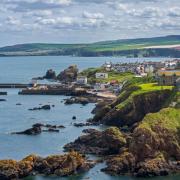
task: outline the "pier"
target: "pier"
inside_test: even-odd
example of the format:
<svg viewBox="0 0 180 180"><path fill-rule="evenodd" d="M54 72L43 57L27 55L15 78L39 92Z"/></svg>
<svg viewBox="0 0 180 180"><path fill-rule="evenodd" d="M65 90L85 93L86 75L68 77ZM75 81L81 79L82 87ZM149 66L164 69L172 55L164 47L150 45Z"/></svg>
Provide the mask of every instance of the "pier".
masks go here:
<svg viewBox="0 0 180 180"><path fill-rule="evenodd" d="M0 83L0 89L7 88L18 88L23 89L21 88L26 88L30 85L28 84L14 83Z"/></svg>

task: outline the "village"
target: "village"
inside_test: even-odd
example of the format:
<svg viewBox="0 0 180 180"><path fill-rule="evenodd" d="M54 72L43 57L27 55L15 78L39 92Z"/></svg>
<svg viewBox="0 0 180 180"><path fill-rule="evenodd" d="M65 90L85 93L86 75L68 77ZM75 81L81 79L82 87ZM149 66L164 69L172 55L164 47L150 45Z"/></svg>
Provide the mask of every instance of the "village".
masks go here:
<svg viewBox="0 0 180 180"><path fill-rule="evenodd" d="M47 71L45 76L38 78L34 78L27 88L22 90L19 94L44 94L69 95L82 95L86 93L104 97L110 97L114 98L120 93L123 86L129 79L133 78L138 79L142 78L151 77L161 86L175 86L180 91L180 59L173 59L175 60L159 61L145 61L141 63L138 62L134 63L119 63L105 62L101 67L97 68L90 68L79 73L78 67L74 64L63 71L58 75L56 75L56 72L51 69ZM41 80L43 79L54 80L56 83L45 85L40 85L37 80Z"/></svg>

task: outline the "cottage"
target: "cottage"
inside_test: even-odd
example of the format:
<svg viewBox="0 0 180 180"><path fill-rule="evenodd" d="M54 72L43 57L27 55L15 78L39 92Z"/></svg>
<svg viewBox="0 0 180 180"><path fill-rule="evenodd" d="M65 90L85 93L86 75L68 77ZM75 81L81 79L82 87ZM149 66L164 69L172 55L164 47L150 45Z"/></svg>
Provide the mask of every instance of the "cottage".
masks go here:
<svg viewBox="0 0 180 180"><path fill-rule="evenodd" d="M76 82L77 84L84 85L88 83L88 81L87 77L83 76L78 76Z"/></svg>
<svg viewBox="0 0 180 180"><path fill-rule="evenodd" d="M96 73L96 78L99 79L107 79L108 77L108 73Z"/></svg>
<svg viewBox="0 0 180 180"><path fill-rule="evenodd" d="M157 74L157 79L159 83L159 85L172 85L176 86L176 81L180 76L180 70L159 70Z"/></svg>

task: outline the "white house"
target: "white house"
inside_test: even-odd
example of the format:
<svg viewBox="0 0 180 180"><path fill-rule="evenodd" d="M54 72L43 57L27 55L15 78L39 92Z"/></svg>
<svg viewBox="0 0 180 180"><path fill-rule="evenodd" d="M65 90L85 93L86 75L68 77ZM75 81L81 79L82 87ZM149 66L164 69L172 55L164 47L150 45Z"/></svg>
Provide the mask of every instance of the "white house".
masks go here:
<svg viewBox="0 0 180 180"><path fill-rule="evenodd" d="M87 84L88 82L88 81L87 77L83 76L78 76L76 81L78 85L79 84Z"/></svg>
<svg viewBox="0 0 180 180"><path fill-rule="evenodd" d="M107 79L108 77L108 73L96 73L96 78L99 79Z"/></svg>

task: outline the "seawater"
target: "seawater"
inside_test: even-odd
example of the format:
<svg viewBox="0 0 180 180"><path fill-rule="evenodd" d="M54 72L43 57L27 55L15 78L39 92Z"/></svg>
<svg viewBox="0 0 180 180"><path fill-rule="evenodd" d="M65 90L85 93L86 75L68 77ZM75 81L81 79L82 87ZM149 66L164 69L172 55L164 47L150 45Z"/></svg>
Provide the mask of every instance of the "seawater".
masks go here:
<svg viewBox="0 0 180 180"><path fill-rule="evenodd" d="M0 91L8 91L8 96L0 96L0 98L3 98L7 100L6 102L0 102L0 159L15 159L19 160L28 155L33 153L44 157L53 154L59 154L63 153L63 146L68 143L75 140L76 138L82 134L82 130L88 127L77 128L73 126L73 123L84 122L93 116L91 112L95 105L96 104L89 104L85 106L79 105L64 105L63 100L68 97L62 96L26 96L18 95L18 89L1 89ZM0 57L0 83L28 83L32 77L44 76L46 70L52 68L58 73L71 64L77 64L80 70L90 67L97 67L101 65L106 61L119 62L132 62L148 60L153 60L151 59L135 59L102 57L98 58L72 57L55 57L57 56L49 57ZM125 176L110 176L100 171L101 168L105 167L105 164L99 164L85 174L64 178L36 176L37 177L29 177L25 180L46 180L69 179L67 180L76 179L74 180L85 179L97 180L101 179L108 180L135 180L136 178ZM60 133L43 133L36 136L14 135L10 134L13 132L22 131L30 127L35 123L47 123L57 125L63 125L67 128L60 130ZM49 111L28 111L28 109L39 106L41 104L48 104L54 105L56 106ZM175 180L180 179L180 176L171 176L167 177L150 178L153 180ZM72 116L76 116L78 120L72 120ZM100 130L105 127L92 127ZM21 103L21 105L17 107L16 103ZM154 58L158 61L162 59L159 58Z"/></svg>

